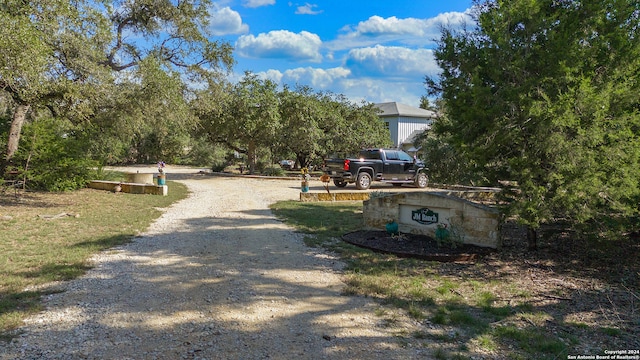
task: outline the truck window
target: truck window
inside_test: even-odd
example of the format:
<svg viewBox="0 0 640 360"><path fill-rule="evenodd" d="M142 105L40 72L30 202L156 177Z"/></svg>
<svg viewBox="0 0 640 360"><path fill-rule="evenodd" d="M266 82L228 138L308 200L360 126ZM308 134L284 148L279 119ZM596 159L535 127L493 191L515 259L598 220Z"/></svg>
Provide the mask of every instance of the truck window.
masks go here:
<svg viewBox="0 0 640 360"><path fill-rule="evenodd" d="M413 162L413 158L409 155L403 152L398 152L399 158L399 160L403 161L412 162Z"/></svg>
<svg viewBox="0 0 640 360"><path fill-rule="evenodd" d="M362 150L360 153L360 158L367 159L379 160L380 158L379 150Z"/></svg>
<svg viewBox="0 0 640 360"><path fill-rule="evenodd" d="M398 156L398 152L396 151L388 151L388 150L385 152L387 160L399 160Z"/></svg>

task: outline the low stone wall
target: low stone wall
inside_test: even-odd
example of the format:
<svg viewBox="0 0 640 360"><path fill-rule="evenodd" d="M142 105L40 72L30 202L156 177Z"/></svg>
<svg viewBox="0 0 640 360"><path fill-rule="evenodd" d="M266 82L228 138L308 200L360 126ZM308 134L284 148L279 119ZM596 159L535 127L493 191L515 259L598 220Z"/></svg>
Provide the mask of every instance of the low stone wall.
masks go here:
<svg viewBox="0 0 640 360"><path fill-rule="evenodd" d="M439 224L447 227L450 234L454 234L464 243L486 247L497 248L501 247L499 230L500 214L496 209L464 199L466 198L485 197L477 194L464 194L468 192L444 191L446 192L422 192L394 194L373 198L364 202L363 213L366 226L375 229L383 229L389 221L394 220L398 223L400 232L422 234L434 237Z"/></svg>
<svg viewBox="0 0 640 360"><path fill-rule="evenodd" d="M113 181L108 181L94 180L89 183L88 187L90 188L102 190L113 191L116 186L120 184L121 192L136 194L144 194L161 195L165 196L168 195L168 189L167 185L144 184L136 183L124 183Z"/></svg>
<svg viewBox="0 0 640 360"><path fill-rule="evenodd" d="M303 202L333 201L359 201L368 200L371 195L367 192L339 193L325 193L313 192L315 193L307 192L300 192L300 201Z"/></svg>

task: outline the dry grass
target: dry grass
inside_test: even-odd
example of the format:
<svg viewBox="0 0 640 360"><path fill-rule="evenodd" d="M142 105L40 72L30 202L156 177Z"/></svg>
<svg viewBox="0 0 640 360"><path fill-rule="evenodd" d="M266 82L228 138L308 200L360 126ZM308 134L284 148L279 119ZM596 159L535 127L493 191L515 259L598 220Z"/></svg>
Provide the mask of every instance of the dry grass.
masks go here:
<svg viewBox="0 0 640 360"><path fill-rule="evenodd" d="M289 202L276 204L273 209L302 231L313 234L318 244L325 244L340 252L349 264L346 275L347 293L372 297L395 305L425 325L423 333L413 334L414 340L431 350L436 358L445 359L480 357L499 359L566 359L568 355L602 355L604 350L640 348L640 263L640 245L636 238L596 243L556 237L540 241L538 252L526 252L526 239L516 232L509 234L501 251L471 263L440 263L383 255L345 245L338 247L331 237L351 231L361 223L361 202L340 206ZM326 223L344 224L342 229L326 229ZM320 225L316 219L324 219Z"/></svg>
<svg viewBox="0 0 640 360"><path fill-rule="evenodd" d="M16 198L12 191L0 195L0 274L0 334L20 325L24 317L38 310L40 296L56 289L44 285L75 278L83 274L89 268L88 260L94 253L129 241L135 236L146 229L161 213L160 209L186 196L187 190L183 184L169 183L169 196L140 195L117 193L88 189L63 193L20 192Z"/></svg>

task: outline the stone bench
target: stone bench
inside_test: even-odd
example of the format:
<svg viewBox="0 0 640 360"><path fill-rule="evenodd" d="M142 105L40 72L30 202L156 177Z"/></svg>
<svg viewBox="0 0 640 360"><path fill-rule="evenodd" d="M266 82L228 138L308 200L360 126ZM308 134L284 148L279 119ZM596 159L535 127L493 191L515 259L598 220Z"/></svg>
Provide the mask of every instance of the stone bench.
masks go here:
<svg viewBox="0 0 640 360"><path fill-rule="evenodd" d="M162 195L164 196L168 195L168 189L167 185L160 185L140 183L134 183L111 181L94 180L89 183L88 187L94 189L113 191L117 185L120 185L122 192L134 194L143 194Z"/></svg>

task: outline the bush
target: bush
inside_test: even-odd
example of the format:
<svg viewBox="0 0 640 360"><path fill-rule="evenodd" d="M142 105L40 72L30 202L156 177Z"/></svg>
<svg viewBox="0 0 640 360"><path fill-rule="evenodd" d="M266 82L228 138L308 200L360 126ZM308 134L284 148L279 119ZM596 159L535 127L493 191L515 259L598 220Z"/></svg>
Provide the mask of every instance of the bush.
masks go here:
<svg viewBox="0 0 640 360"><path fill-rule="evenodd" d="M225 159L219 159L214 161L211 167L211 170L214 172L223 172L228 165Z"/></svg>
<svg viewBox="0 0 640 360"><path fill-rule="evenodd" d="M232 158L233 153L223 146L215 144L212 144L205 139L195 138L191 140L191 144L188 152L179 160L180 164L200 167L201 166L206 166L209 164L213 164L222 159L226 159L227 162L230 162L230 158Z"/></svg>
<svg viewBox="0 0 640 360"><path fill-rule="evenodd" d="M91 168L97 164L91 160L81 159L68 159L62 159L57 163L55 168L32 170L27 171L27 177L29 178L28 185L31 188L35 188L50 191L68 191L86 187L88 183L94 177L95 171Z"/></svg>
<svg viewBox="0 0 640 360"><path fill-rule="evenodd" d="M25 175L27 179L26 184L27 188L51 191L62 191L73 190L86 187L88 182L96 176L97 162L86 157L86 144L73 136L73 127L67 122L56 119L42 119L35 122L26 124L23 130L23 141L16 155L12 161L15 169Z"/></svg>
<svg viewBox="0 0 640 360"><path fill-rule="evenodd" d="M278 165L272 165L270 166L265 168L263 172L264 175L269 176L284 176L285 174L284 170Z"/></svg>
<svg viewBox="0 0 640 360"><path fill-rule="evenodd" d="M456 150L448 141L447 135L438 135L431 131L427 131L416 138L415 146L423 148L419 155L429 169L428 174L431 182L435 183L468 185L488 185L483 177L482 168L468 159L465 155Z"/></svg>

